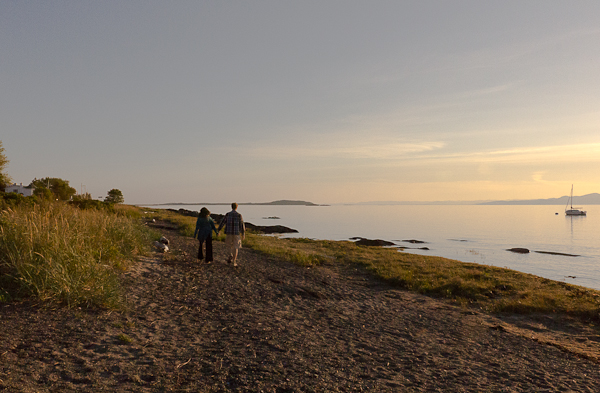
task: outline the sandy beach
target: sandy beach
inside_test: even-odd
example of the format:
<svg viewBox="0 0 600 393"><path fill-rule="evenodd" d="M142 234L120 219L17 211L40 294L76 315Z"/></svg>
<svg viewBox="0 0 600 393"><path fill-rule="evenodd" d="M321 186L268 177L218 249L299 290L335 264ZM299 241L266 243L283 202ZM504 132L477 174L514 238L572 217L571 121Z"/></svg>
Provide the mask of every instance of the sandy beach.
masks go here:
<svg viewBox="0 0 600 393"><path fill-rule="evenodd" d="M494 316L395 288L376 280L362 270L333 264L311 268L301 267L242 248L239 268L227 265L222 242L215 242L215 264L199 265L195 258L197 241L163 230L170 242L171 252L144 257L122 276L129 307L122 311L94 311L18 303L0 304L0 390L10 392L598 392L600 388L600 335L597 327L551 316Z"/></svg>

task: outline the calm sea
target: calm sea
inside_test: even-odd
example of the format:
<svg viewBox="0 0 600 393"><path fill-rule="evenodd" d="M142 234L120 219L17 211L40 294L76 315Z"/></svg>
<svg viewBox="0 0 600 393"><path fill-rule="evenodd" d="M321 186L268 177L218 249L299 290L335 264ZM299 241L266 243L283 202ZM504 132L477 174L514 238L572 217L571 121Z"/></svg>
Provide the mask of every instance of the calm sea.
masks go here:
<svg viewBox="0 0 600 393"><path fill-rule="evenodd" d="M564 206L559 206L409 205L375 206L343 205L321 206L263 206L241 205L238 210L243 216L245 221L258 225L282 225L297 229L300 233L286 236L334 240L347 240L353 237L388 240L402 246L415 247L426 247L430 250L408 249L404 251L418 254L440 256L462 261L504 267L553 279L600 290L600 206L585 206L589 215L582 217L565 217ZM223 214L231 209L226 205L207 206L211 212ZM516 254L505 250L515 247L526 248L533 252L526 254ZM185 208L189 210L199 210L202 205L164 206L160 208ZM542 254L533 251L545 251L579 255L578 257ZM402 240L418 239L425 244L410 244Z"/></svg>

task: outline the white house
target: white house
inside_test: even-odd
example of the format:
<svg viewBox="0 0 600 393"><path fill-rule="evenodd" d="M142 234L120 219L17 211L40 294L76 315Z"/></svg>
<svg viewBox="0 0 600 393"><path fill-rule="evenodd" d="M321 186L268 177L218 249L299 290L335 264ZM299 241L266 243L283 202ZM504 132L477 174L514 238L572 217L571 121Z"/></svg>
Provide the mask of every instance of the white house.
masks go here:
<svg viewBox="0 0 600 393"><path fill-rule="evenodd" d="M15 183L6 187L5 188L5 192L8 193L14 192L20 194L24 196L32 196L33 194L34 187L28 188L30 187L25 186L21 183L18 185Z"/></svg>

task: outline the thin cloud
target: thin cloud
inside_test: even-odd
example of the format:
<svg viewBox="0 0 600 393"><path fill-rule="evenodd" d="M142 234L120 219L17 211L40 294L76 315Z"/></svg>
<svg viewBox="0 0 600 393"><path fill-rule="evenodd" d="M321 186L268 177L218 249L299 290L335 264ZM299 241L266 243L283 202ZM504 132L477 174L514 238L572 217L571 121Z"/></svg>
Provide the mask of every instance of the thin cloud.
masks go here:
<svg viewBox="0 0 600 393"><path fill-rule="evenodd" d="M271 145L267 147L263 146L246 149L246 153L254 157L267 157L271 159L328 158L362 159L385 160L401 159L407 156L438 150L443 148L445 144L442 142L418 142L410 143L390 141L369 142L353 141L355 142L340 141L333 143L327 143L323 143L301 146L295 145L275 146Z"/></svg>
<svg viewBox="0 0 600 393"><path fill-rule="evenodd" d="M552 162L571 162L600 161L600 143L592 143L588 144L577 144L554 146L544 146L525 148L494 150L466 153L457 153L438 155L422 155L414 159L438 161L441 162L472 162L503 163L529 163Z"/></svg>

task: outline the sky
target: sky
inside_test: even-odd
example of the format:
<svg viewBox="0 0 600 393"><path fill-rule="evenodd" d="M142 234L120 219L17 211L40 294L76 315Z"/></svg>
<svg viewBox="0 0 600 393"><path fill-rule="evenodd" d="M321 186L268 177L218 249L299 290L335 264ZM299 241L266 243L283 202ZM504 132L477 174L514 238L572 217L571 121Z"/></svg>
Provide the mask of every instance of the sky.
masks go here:
<svg viewBox="0 0 600 393"><path fill-rule="evenodd" d="M577 196L600 191L600 2L539 0L473 1L460 0L398 1L311 0L293 1L5 1L0 2L0 139L10 162L6 172L18 183L28 184L35 178L58 177L69 181L71 186L102 200L113 187L122 191L127 204L167 203L260 202L288 199L325 203L349 203L373 201L443 201L533 199L569 195L572 183Z"/></svg>

